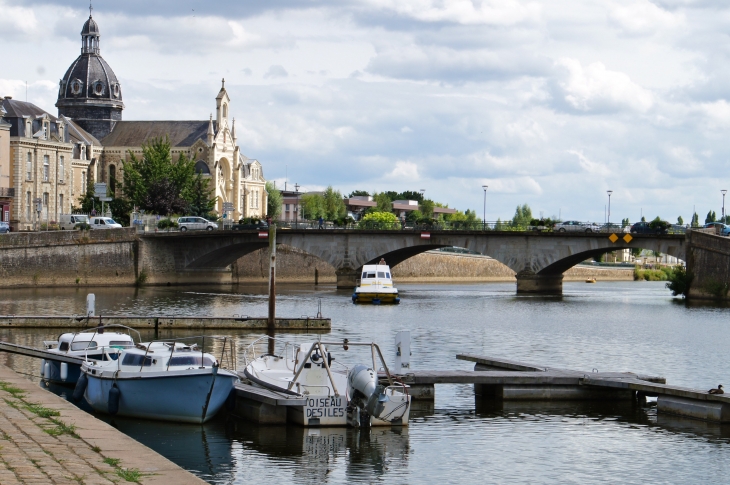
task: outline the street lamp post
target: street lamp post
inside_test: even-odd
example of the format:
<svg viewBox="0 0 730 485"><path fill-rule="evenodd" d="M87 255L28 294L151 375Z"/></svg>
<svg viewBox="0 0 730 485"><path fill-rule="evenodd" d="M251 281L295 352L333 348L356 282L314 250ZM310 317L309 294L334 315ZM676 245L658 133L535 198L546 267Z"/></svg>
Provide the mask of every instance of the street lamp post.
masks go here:
<svg viewBox="0 0 730 485"><path fill-rule="evenodd" d="M608 203L607 222L607 228L610 228L610 224L611 206L611 196L613 191L611 190L607 190L608 198Z"/></svg>
<svg viewBox="0 0 730 485"><path fill-rule="evenodd" d="M486 193L488 188L487 184L482 186L484 193L483 213L483 230L485 229L486 223Z"/></svg>
<svg viewBox="0 0 730 485"><path fill-rule="evenodd" d="M725 223L725 205L724 200L725 202L725 196L727 192L726 188L721 191L723 197L722 210L722 222Z"/></svg>
<svg viewBox="0 0 730 485"><path fill-rule="evenodd" d="M299 229L298 228L298 216L300 207L299 206L299 190L298 190L300 186L297 184L295 184L295 188L296 196L297 203L295 209L295 215L296 219L295 224L295 228Z"/></svg>

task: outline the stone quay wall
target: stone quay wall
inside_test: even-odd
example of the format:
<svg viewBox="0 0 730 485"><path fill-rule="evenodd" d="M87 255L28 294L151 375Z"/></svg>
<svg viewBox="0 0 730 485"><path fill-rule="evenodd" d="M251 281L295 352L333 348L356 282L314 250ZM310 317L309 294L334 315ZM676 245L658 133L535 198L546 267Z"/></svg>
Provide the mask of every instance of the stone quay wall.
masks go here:
<svg viewBox="0 0 730 485"><path fill-rule="evenodd" d="M728 291L730 287L730 238L717 235L710 231L693 230L688 233L688 247L687 268L688 272L694 275L688 297L690 299L721 299L726 300L730 298Z"/></svg>
<svg viewBox="0 0 730 485"><path fill-rule="evenodd" d="M135 283L136 238L134 229L113 229L109 230L77 231L59 231L24 233L12 233L0 235L0 287L96 286L129 286Z"/></svg>
<svg viewBox="0 0 730 485"><path fill-rule="evenodd" d="M406 282L440 282L515 281L515 272L505 265L492 258L480 255L458 254L435 251L429 251L407 259L393 268L395 281ZM277 249L277 282L314 283L316 277L319 284L337 282L334 268L322 260L295 248L280 245ZM234 282L268 282L268 250L259 250L239 259L234 266ZM633 280L633 268L614 269L602 267L576 266L565 273L564 281L591 279L601 280Z"/></svg>

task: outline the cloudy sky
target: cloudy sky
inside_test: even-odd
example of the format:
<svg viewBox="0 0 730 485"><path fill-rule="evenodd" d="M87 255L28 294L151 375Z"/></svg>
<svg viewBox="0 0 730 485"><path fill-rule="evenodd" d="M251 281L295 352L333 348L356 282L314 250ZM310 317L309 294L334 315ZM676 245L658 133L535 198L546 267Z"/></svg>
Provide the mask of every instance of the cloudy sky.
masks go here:
<svg viewBox="0 0 730 485"><path fill-rule="evenodd" d="M649 217L690 218L694 205L703 218L710 208L721 214L721 189L728 188L730 109L730 4L713 0L228 0L96 0L94 15L100 26L102 53L122 83L126 120L208 119L223 76L230 93L241 151L263 163L266 178L316 190L330 184L345 193L354 190L426 190L426 196L462 210L472 208L482 215L483 185L488 185L486 219L511 217L517 204L528 203L536 214L603 222L608 190L612 190L612 219ZM53 113L58 82L80 50L80 30L89 12L84 1L58 0L38 1L0 0L0 94L24 99L27 80L28 100Z"/></svg>

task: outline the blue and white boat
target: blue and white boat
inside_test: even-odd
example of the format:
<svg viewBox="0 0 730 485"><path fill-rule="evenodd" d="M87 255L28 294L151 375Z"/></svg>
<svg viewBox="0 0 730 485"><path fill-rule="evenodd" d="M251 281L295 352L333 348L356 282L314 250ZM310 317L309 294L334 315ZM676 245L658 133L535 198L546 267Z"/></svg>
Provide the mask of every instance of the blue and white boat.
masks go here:
<svg viewBox="0 0 730 485"><path fill-rule="evenodd" d="M231 369L224 368L219 360L196 344L187 344L180 341L158 341L139 343L134 347L121 350L117 359L87 361L81 367L82 374L74 391L74 397L82 395L95 411L116 415L188 423L204 423L216 415L232 393L235 384L239 379L236 371L231 339L205 336L204 340L215 340L215 344L222 344L221 358Z"/></svg>
<svg viewBox="0 0 730 485"><path fill-rule="evenodd" d="M78 359L78 364L57 361L50 358L41 360L41 375L45 381L60 384L75 385L80 375L81 363L86 360L116 359L119 350L126 348L133 347L135 343L132 333L133 331L136 335L139 342L139 332L127 326L114 324L91 328L74 333L63 333L54 341L44 341L45 350L51 353Z"/></svg>

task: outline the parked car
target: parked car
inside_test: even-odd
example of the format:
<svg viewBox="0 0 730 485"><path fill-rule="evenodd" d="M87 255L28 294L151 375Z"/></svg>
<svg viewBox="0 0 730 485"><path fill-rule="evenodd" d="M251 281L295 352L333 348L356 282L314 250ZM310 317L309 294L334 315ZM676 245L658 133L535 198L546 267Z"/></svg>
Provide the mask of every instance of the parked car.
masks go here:
<svg viewBox="0 0 730 485"><path fill-rule="evenodd" d="M179 230L184 232L190 230L206 230L210 231L214 230L218 228L218 224L201 217L187 216L178 218L177 222L178 224Z"/></svg>
<svg viewBox="0 0 730 485"><path fill-rule="evenodd" d="M260 221L256 223L237 223L232 225L231 228L233 230L268 230L270 225L265 221Z"/></svg>
<svg viewBox="0 0 730 485"><path fill-rule="evenodd" d="M90 220L90 225L91 229L107 229L122 228L122 225L118 223L111 218L105 217L92 217Z"/></svg>
<svg viewBox="0 0 730 485"><path fill-rule="evenodd" d="M553 228L554 231L559 232L573 231L574 232L584 232L588 233L597 232L601 229L597 224L577 221L563 221L565 222L556 223Z"/></svg>
<svg viewBox="0 0 730 485"><path fill-rule="evenodd" d="M78 214L61 214L59 217L59 226L61 230L72 230L77 229L80 227L85 227L90 224L88 215Z"/></svg>
<svg viewBox="0 0 730 485"><path fill-rule="evenodd" d="M601 226L600 229L601 232L614 233L628 233L630 230L630 226L623 226L617 223L606 223Z"/></svg>
<svg viewBox="0 0 730 485"><path fill-rule="evenodd" d="M8 233L11 231L9 223L7 222L0 221L0 233Z"/></svg>
<svg viewBox="0 0 730 485"><path fill-rule="evenodd" d="M633 234L667 234L670 224L660 220L661 224L655 224L653 227L651 222L642 221L636 223L631 226L630 232Z"/></svg>
<svg viewBox="0 0 730 485"><path fill-rule="evenodd" d="M711 222L706 224L702 227L707 228L715 228L716 232L721 235L726 236L730 235L730 226L720 222Z"/></svg>

